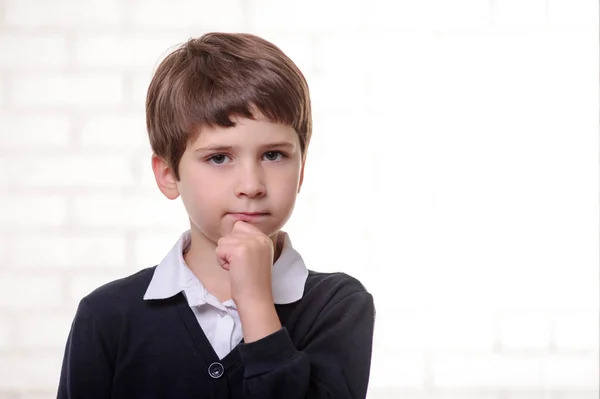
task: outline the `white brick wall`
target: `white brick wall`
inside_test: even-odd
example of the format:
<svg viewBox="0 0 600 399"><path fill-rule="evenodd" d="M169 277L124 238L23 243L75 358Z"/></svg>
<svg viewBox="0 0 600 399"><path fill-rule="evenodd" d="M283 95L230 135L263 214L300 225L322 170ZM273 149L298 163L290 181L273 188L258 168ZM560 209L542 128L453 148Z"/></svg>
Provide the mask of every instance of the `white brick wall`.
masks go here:
<svg viewBox="0 0 600 399"><path fill-rule="evenodd" d="M11 78L12 88L12 99L16 107L47 108L71 107L75 109L95 107L117 107L123 103L123 77L116 73L97 74L91 73L62 74L53 72L36 75L30 74L16 74Z"/></svg>
<svg viewBox="0 0 600 399"><path fill-rule="evenodd" d="M140 0L131 3L127 18L136 28L155 29L176 29L229 30L239 30L244 24L243 16L244 6L243 0L226 0L215 2L208 0L174 0L169 5L169 9L165 10L163 2L154 0Z"/></svg>
<svg viewBox="0 0 600 399"><path fill-rule="evenodd" d="M60 306L63 301L63 293L64 289L61 276L57 273L40 273L32 274L20 271L3 271L0 275L0 309L6 311L23 312L41 306L50 311Z"/></svg>
<svg viewBox="0 0 600 399"><path fill-rule="evenodd" d="M0 106L3 106L4 108L5 104L6 100L5 101L6 95L6 86L4 80L5 79L0 79Z"/></svg>
<svg viewBox="0 0 600 399"><path fill-rule="evenodd" d="M13 343L12 335L11 333L14 327L13 319L6 316L2 316L4 317L0 317L0 353L3 355L11 350Z"/></svg>
<svg viewBox="0 0 600 399"><path fill-rule="evenodd" d="M154 186L143 106L152 72L171 47L210 30L254 32L274 42L294 59L308 79L313 100L314 130L304 186L294 215L287 228L310 268L326 271L342 270L359 277L376 297L377 319L369 399L594 399L598 397L599 314L598 225L598 3L591 0L353 0L349 1L199 0L0 0L0 399L45 399L54 397L65 340L79 299L100 285L159 262L187 226L182 202L165 200Z"/></svg>
<svg viewBox="0 0 600 399"><path fill-rule="evenodd" d="M84 69L113 69L120 70L138 68L145 68L157 64L158 56L163 52L167 53L169 49L184 41L188 38L180 34L134 34L87 34L76 37L74 47L74 63L76 67Z"/></svg>
<svg viewBox="0 0 600 399"><path fill-rule="evenodd" d="M0 60L0 67L4 68L44 70L50 70L67 66L68 59L67 39L63 35L31 34L32 35L14 34L5 34L0 37L0 53L5 55ZM19 54L19 57L11 56L7 56L10 54Z"/></svg>
<svg viewBox="0 0 600 399"><path fill-rule="evenodd" d="M125 150L146 149L148 154L150 153L150 148L144 122L146 117L142 114L131 113L133 114L111 114L91 116L85 123L82 128L80 135L80 143L83 148L90 150L98 149L107 150ZM150 155L146 157L147 162L145 169L150 165Z"/></svg>
<svg viewBox="0 0 600 399"><path fill-rule="evenodd" d="M101 269L122 268L127 264L126 234L111 232L98 233L90 232L84 233L85 230L81 232L63 233L56 233L52 235L36 233L11 237L11 249L16 255L12 263L15 267L21 270L29 270L33 273L38 270L79 270L84 272L91 268Z"/></svg>
<svg viewBox="0 0 600 399"><path fill-rule="evenodd" d="M0 227L5 234L16 230L27 229L34 231L41 228L50 227L56 227L64 225L67 217L67 200L64 196L52 195L23 195L11 191L9 196L0 197ZM5 189L4 193L8 194L9 190Z"/></svg>
<svg viewBox="0 0 600 399"><path fill-rule="evenodd" d="M557 313L554 322L554 335L555 345L559 348L563 348L566 350L573 350L582 351L591 350L598 351L600 338L599 324L597 321L597 308L586 309Z"/></svg>
<svg viewBox="0 0 600 399"><path fill-rule="evenodd" d="M6 159L9 166L8 171L8 176L13 186L21 188L68 188L75 187L98 188L120 188L128 186L134 183L130 157L108 153L101 155L82 152L74 155L59 152L49 153L45 152L41 154L30 155L7 155ZM52 165L51 169L47 165Z"/></svg>
<svg viewBox="0 0 600 399"><path fill-rule="evenodd" d="M0 150L4 151L9 150L33 150L50 149L55 150L68 148L71 142L70 135L70 131L72 123L68 115L64 114L40 113L34 119L26 112L18 114L3 111L0 115Z"/></svg>
<svg viewBox="0 0 600 399"><path fill-rule="evenodd" d="M57 30L78 29L85 29L101 27L117 28L124 21L124 2L120 0L92 0L84 2L73 0L57 0L49 1L27 0L4 0L3 3L5 24L10 28L21 29L42 28L51 27Z"/></svg>

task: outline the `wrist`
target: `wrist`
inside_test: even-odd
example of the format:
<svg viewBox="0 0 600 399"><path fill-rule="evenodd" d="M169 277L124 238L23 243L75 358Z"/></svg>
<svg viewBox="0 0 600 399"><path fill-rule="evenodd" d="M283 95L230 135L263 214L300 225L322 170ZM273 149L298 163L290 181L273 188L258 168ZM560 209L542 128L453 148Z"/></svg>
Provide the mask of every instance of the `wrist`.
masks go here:
<svg viewBox="0 0 600 399"><path fill-rule="evenodd" d="M263 300L258 301L254 300L244 302L236 303L244 335L244 341L248 343L256 341L274 333L282 328L282 326L276 311L273 301Z"/></svg>
<svg viewBox="0 0 600 399"><path fill-rule="evenodd" d="M238 296L233 296L232 298L236 305L239 312L243 312L247 309L264 309L269 308L274 306L274 300L271 292L267 294L254 294Z"/></svg>

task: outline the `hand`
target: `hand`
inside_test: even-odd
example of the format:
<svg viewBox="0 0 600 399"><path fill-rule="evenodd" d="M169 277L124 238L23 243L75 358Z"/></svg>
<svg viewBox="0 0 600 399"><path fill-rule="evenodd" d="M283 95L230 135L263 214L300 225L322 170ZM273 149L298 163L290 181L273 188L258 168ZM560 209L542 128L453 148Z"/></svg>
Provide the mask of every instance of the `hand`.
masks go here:
<svg viewBox="0 0 600 399"><path fill-rule="evenodd" d="M219 265L230 272L231 297L239 308L241 304L257 305L273 304L271 275L271 271L273 263L274 251L272 240L252 224L242 221L236 221L230 234L222 237L217 242L216 254Z"/></svg>

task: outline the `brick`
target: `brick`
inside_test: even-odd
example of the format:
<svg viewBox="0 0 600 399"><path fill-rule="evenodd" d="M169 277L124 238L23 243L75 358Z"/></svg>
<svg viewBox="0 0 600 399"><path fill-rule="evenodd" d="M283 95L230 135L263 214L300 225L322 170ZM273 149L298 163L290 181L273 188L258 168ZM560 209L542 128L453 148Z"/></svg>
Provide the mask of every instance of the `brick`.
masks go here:
<svg viewBox="0 0 600 399"><path fill-rule="evenodd" d="M27 315L27 313L23 314L18 324L18 329L19 333L16 339L16 346L23 351L33 353L49 349L53 349L57 351L64 350L73 319L74 314L66 314L62 313L56 314L35 314ZM43 331L39 329L43 325Z"/></svg>
<svg viewBox="0 0 600 399"><path fill-rule="evenodd" d="M375 280L372 275L373 269L368 269L366 265L371 266L370 259L371 252L362 239L362 233L358 228L353 230L354 235L347 232L338 234L328 242L332 246L328 247L323 242L317 243L313 234L308 234L309 228L317 223L324 229L333 229L341 225L333 221L323 222L323 218L319 219L320 214L310 216L315 219L302 220L307 213L297 212L293 218L294 222L290 222L286 224L285 230L292 233L293 241L302 249L302 256L307 264L318 264L320 269L326 272L335 272L343 270L361 280L367 287L374 287ZM346 248L353 248L353 251L328 251L327 248ZM388 276L393 279L393 272ZM317 220L311 224L309 220Z"/></svg>
<svg viewBox="0 0 600 399"><path fill-rule="evenodd" d="M376 321L376 335L381 344L390 350L394 347L404 350L432 350L437 352L454 351L484 351L491 352L494 347L496 332L496 325L492 314L484 313L477 309L463 309L445 313L422 309L396 309L385 302L378 301L377 310L382 316L378 317ZM382 315L394 315L392 317Z"/></svg>
<svg viewBox="0 0 600 399"><path fill-rule="evenodd" d="M11 166L15 186L29 188L70 187L81 187L96 188L100 187L113 188L131 185L134 181L132 173L131 163L128 157L113 154L99 155L86 155L81 153L76 155L22 156L13 158Z"/></svg>
<svg viewBox="0 0 600 399"><path fill-rule="evenodd" d="M370 41L367 35L358 32L343 34L339 33L324 35L320 35L318 39L315 51L316 55L317 69L323 71L331 71L346 70L359 76L364 74L373 62L369 57L365 56L365 51L369 51ZM351 57L351 62L348 61Z"/></svg>
<svg viewBox="0 0 600 399"><path fill-rule="evenodd" d="M528 26L526 27L538 26L544 23L546 18L546 4L547 0L530 0L526 2L515 0L500 0L494 2L492 8L492 20L494 25L509 26Z"/></svg>
<svg viewBox="0 0 600 399"><path fill-rule="evenodd" d="M544 383L543 374L544 359L539 357L527 356L485 355L470 355L465 353L460 355L437 356L433 362L433 368L434 386L444 388L494 389L508 389L517 388L522 389L542 387Z"/></svg>
<svg viewBox="0 0 600 399"><path fill-rule="evenodd" d="M160 60L177 45L187 40L187 36L162 33L161 35L124 35L81 35L75 40L74 51L74 57L76 65L88 68L112 67L125 68L145 68L149 71L157 66ZM162 12L162 16L175 14Z"/></svg>
<svg viewBox="0 0 600 399"><path fill-rule="evenodd" d="M453 311L434 313L436 312L425 312L425 320L424 329L420 332L426 336L430 347L435 351L470 351L491 352L494 346L497 333L497 324L494 315L489 312L484 312L479 308L458 308Z"/></svg>
<svg viewBox="0 0 600 399"><path fill-rule="evenodd" d="M336 31L347 29L355 29L364 27L365 2L359 0L352 0L348 1L334 0L323 2L316 0L310 0L302 2L282 2L274 0L258 0L253 2L247 13L248 23L250 31L259 30L303 31L315 32Z"/></svg>
<svg viewBox="0 0 600 399"><path fill-rule="evenodd" d="M57 27L62 29L69 28L81 28L114 27L122 23L124 10L120 0L91 0L84 2L76 0L57 0L50 2L38 0L5 0L5 24L9 26L21 27Z"/></svg>
<svg viewBox="0 0 600 399"><path fill-rule="evenodd" d="M67 115L51 114L20 115L7 113L0 113L0 149L38 149L65 148L70 145L70 135L71 123Z"/></svg>
<svg viewBox="0 0 600 399"><path fill-rule="evenodd" d="M586 29L597 33L598 27L598 21L599 7L598 2L586 0L547 0L547 16L549 23L558 26L564 26L575 27L579 29ZM596 33L593 37L597 37Z"/></svg>
<svg viewBox="0 0 600 399"><path fill-rule="evenodd" d="M56 396L56 383L53 389L45 389L37 390L32 392L31 390L26 390L22 391L18 397L15 397L15 399L45 399L52 398Z"/></svg>
<svg viewBox="0 0 600 399"><path fill-rule="evenodd" d="M137 75L132 78L131 89L131 98L134 106L140 110L140 112L145 112L145 103L148 89L153 75L149 72L145 74L141 74Z"/></svg>
<svg viewBox="0 0 600 399"><path fill-rule="evenodd" d="M9 248L12 248L12 245L9 244L9 233L5 234L7 235L0 235L0 264L8 264L10 255Z"/></svg>
<svg viewBox="0 0 600 399"><path fill-rule="evenodd" d="M7 98L6 89L6 85L3 79L0 76L0 105L3 105L7 103L6 96Z"/></svg>
<svg viewBox="0 0 600 399"><path fill-rule="evenodd" d="M505 399L502 392L492 392L484 390L469 390L461 389L445 391L426 389L407 396L397 396L400 398L407 397L417 399ZM387 398L396 398L396 396L390 396ZM528 399L536 399L534 396Z"/></svg>
<svg viewBox="0 0 600 399"><path fill-rule="evenodd" d="M600 393L597 386L596 388L584 391L578 390L556 395L556 399L598 399Z"/></svg>
<svg viewBox="0 0 600 399"><path fill-rule="evenodd" d="M143 233L139 234L134 241L133 248L135 267L139 268L139 269L156 265L161 262L174 245L184 231L174 229L170 232L163 231L154 233Z"/></svg>
<svg viewBox="0 0 600 399"><path fill-rule="evenodd" d="M63 299L62 284L59 276L53 275L16 275L13 273L2 273L0 276L0 309L11 309L17 311L22 311L43 305L45 309L50 309L60 304Z"/></svg>
<svg viewBox="0 0 600 399"><path fill-rule="evenodd" d="M8 317L4 317L0 315L0 353L7 351L13 347L12 332L13 327L14 323L13 319Z"/></svg>
<svg viewBox="0 0 600 399"><path fill-rule="evenodd" d="M0 390L6 390L10 389L22 391L29 390L52 389L56 390L56 385L59 380L62 357L61 352L56 351L51 353L39 353L24 355L20 354L16 354L0 357Z"/></svg>
<svg viewBox="0 0 600 399"><path fill-rule="evenodd" d="M365 111L366 105L366 90L363 85L356 82L363 82L366 76L355 75L350 71L345 70L341 71L329 70L323 73L313 74L309 73L305 74L311 91L311 100L314 107L318 107L328 112L336 113L334 112L346 111L352 113L361 113ZM352 82L355 84L348 84Z"/></svg>
<svg viewBox="0 0 600 399"><path fill-rule="evenodd" d="M20 396L19 395L17 399L45 399L54 398L56 395L56 386L54 386L54 389L38 390L34 392L32 392L29 390L22 392Z"/></svg>
<svg viewBox="0 0 600 399"><path fill-rule="evenodd" d="M58 75L16 75L12 80L12 100L16 106L46 106L51 107L70 106L75 108L109 106L117 106L122 103L123 95L122 77L117 74L79 74L70 76Z"/></svg>
<svg viewBox="0 0 600 399"><path fill-rule="evenodd" d="M559 393L552 395L546 388L546 390L541 387L538 389L531 389L510 391L503 394L502 393L500 399L561 399L562 397Z"/></svg>
<svg viewBox="0 0 600 399"><path fill-rule="evenodd" d="M125 115L105 115L92 118L86 122L81 131L80 142L83 148L96 148L109 149L118 148L129 149L150 148L148 136L146 129L145 114L127 114Z"/></svg>
<svg viewBox="0 0 600 399"><path fill-rule="evenodd" d="M23 236L13 236L14 266L21 268L71 268L75 269L98 268L108 268L123 267L126 263L126 242L124 234L113 233L95 233L45 234L41 235L34 233Z"/></svg>
<svg viewBox="0 0 600 399"><path fill-rule="evenodd" d="M152 168L151 161L151 153L149 154L144 154L143 156L139 156L136 165L136 169L140 175L138 183L144 188L152 192L158 192L158 188Z"/></svg>
<svg viewBox="0 0 600 399"><path fill-rule="evenodd" d="M442 223L436 222L441 215L418 211L422 205L417 204L418 198L399 207L397 202L399 197L388 193L388 199L377 200L378 206L385 210L385 215L375 216L386 220L386 226L392 226L388 232L383 231L376 235L374 247L369 264L372 272L388 275L394 282L388 300L420 309L434 309L436 317L441 312L447 312L449 316L457 315L461 320L469 314L486 315L486 319L477 329L482 336L474 339L473 343L481 348L485 348L492 338L493 328L488 312L494 311L489 306L494 300L495 295L499 295L488 280L492 267L482 268L478 266L472 251L478 250L470 237L465 239L464 233L459 240L452 240L452 231L443 231ZM452 340L446 341L441 337L442 342L449 344L454 340L454 345L469 344L461 336L463 327L459 324L455 327L448 327L452 330ZM389 267L390 252L395 258L394 264L401 265L397 267ZM396 229L392 227L400 224L412 227L405 229ZM444 267L448 262L452 258L452 268ZM403 191L409 187L398 181ZM432 242L436 243L436 251L431 251ZM465 283L465 278L476 283L470 284ZM467 248L465 243L469 243L474 249ZM441 329L447 328L440 321ZM463 254L469 253L469 259ZM434 225L441 228L432 229Z"/></svg>
<svg viewBox="0 0 600 399"><path fill-rule="evenodd" d="M170 201L158 193L144 195L140 194L125 197L114 195L79 196L74 199L73 212L76 223L83 226L106 227L116 228L116 231L132 228L167 228L182 229L189 228L187 214L180 200Z"/></svg>
<svg viewBox="0 0 600 399"><path fill-rule="evenodd" d="M314 70L318 58L316 55L316 35L312 35L304 33L288 32L277 30L274 31L258 27L250 32L270 41L282 50L299 68L303 73Z"/></svg>
<svg viewBox="0 0 600 399"><path fill-rule="evenodd" d="M371 368L371 375L369 385L372 389L392 387L399 388L420 389L424 387L425 381L425 360L422 354L416 353L413 351L408 352L394 351L383 351L374 346Z"/></svg>
<svg viewBox="0 0 600 399"><path fill-rule="evenodd" d="M1 175L0 173L0 192L4 192L8 191L9 188L13 179L13 174L6 173L2 173ZM6 157L0 157L0 170L7 171L9 170L9 162L4 158Z"/></svg>
<svg viewBox="0 0 600 399"><path fill-rule="evenodd" d="M154 0L139 0L132 3L129 15L132 22L136 27L189 29L216 30L224 31L239 30L243 22L243 9L242 0L227 0L216 2L205 0L196 1L188 0L177 0L169 2L168 11L166 13L164 3Z"/></svg>
<svg viewBox="0 0 600 399"><path fill-rule="evenodd" d="M316 67L315 50L315 42L311 36L290 34L291 35L279 34L275 34L271 35L263 35L264 38L271 41L277 46L296 64L303 74L308 71L312 70Z"/></svg>
<svg viewBox="0 0 600 399"><path fill-rule="evenodd" d="M402 118L398 118L397 122L408 129L413 130L420 127L419 122L428 122L430 118L425 117L431 112L433 98L426 94L435 90L437 96L444 93L436 87L439 80L435 77L444 72L432 67L439 64L439 43L433 35L416 32L412 32L404 34L374 31L366 33L366 40L369 44L362 57L369 59L365 79L367 103L373 110L378 110L385 113L389 117L388 110L395 114L401 112ZM393 135L390 139L397 137L402 139L401 135ZM353 86L359 86L358 82L354 82ZM394 51L390 52L391 47ZM410 2L415 4L419 2Z"/></svg>
<svg viewBox="0 0 600 399"><path fill-rule="evenodd" d="M568 312L562 312L557 315L554 321L554 343L559 350L569 349L595 351L599 351L599 339L600 335L599 326L600 325L598 308L586 310L581 309Z"/></svg>
<svg viewBox="0 0 600 399"><path fill-rule="evenodd" d="M594 303L598 297L598 278L593 273L589 273L589 279L580 278L576 279L570 278L565 275L562 282L557 281L553 281L554 284L548 284L541 293L540 297L546 300L546 308L549 310L557 310L566 311L588 307L590 303ZM556 295L557 291L568 293L568 295ZM556 268L560 267L566 263L560 264ZM569 265L574 264L569 261ZM570 272L565 270L565 274Z"/></svg>
<svg viewBox="0 0 600 399"><path fill-rule="evenodd" d="M516 312L504 315L500 318L501 330L500 337L502 349L548 349L550 345L551 329L551 324L550 319L545 313L532 311L533 312Z"/></svg>
<svg viewBox="0 0 600 399"><path fill-rule="evenodd" d="M395 29L408 30L446 29L448 28L473 29L485 26L489 20L489 2L476 0L464 0L448 2L441 0L409 1L391 2L384 0L375 0L370 3L366 10L367 16L367 29L388 30Z"/></svg>
<svg viewBox="0 0 600 399"><path fill-rule="evenodd" d="M584 390L597 389L599 385L600 374L598 358L598 352L585 355L581 354L574 355L558 354L550 356L544 361L545 373L545 383L548 388L552 390Z"/></svg>
<svg viewBox="0 0 600 399"><path fill-rule="evenodd" d="M66 199L62 197L49 195L42 198L34 196L13 195L9 196L0 196L0 228L9 229L25 227L29 228L32 227L38 228L52 226L60 226L64 224L66 219L67 209Z"/></svg>
<svg viewBox="0 0 600 399"><path fill-rule="evenodd" d="M3 34L0 38L0 68L9 68L45 69L63 67L67 64L68 58L66 39L62 36L55 35L33 36L7 34Z"/></svg>
<svg viewBox="0 0 600 399"><path fill-rule="evenodd" d="M366 399L382 399L397 398L408 397L405 390L400 388L388 387L374 387L370 385L367 391ZM414 393L412 397L414 399Z"/></svg>

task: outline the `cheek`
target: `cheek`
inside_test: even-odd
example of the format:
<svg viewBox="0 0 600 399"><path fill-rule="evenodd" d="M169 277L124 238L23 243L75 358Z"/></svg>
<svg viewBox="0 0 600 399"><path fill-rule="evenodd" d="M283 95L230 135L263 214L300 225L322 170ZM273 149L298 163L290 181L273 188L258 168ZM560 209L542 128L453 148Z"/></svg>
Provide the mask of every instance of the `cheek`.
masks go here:
<svg viewBox="0 0 600 399"><path fill-rule="evenodd" d="M221 202L222 204L220 193L217 186L206 182L197 182L197 183L188 188L187 196L189 201L194 203L195 208L201 211L210 212L212 208L218 207Z"/></svg>
<svg viewBox="0 0 600 399"><path fill-rule="evenodd" d="M288 207L294 203L297 195L299 182L299 174L295 171L283 175L278 180L279 184L272 185L273 194L278 198L278 202L280 203L282 207Z"/></svg>
<svg viewBox="0 0 600 399"><path fill-rule="evenodd" d="M191 208L196 212L202 212L206 209L210 210L214 205L219 203L219 185L215 183L214 179L211 179L209 174L205 173L191 173L188 171L183 181L183 175L180 190L182 200L186 203L186 207Z"/></svg>

